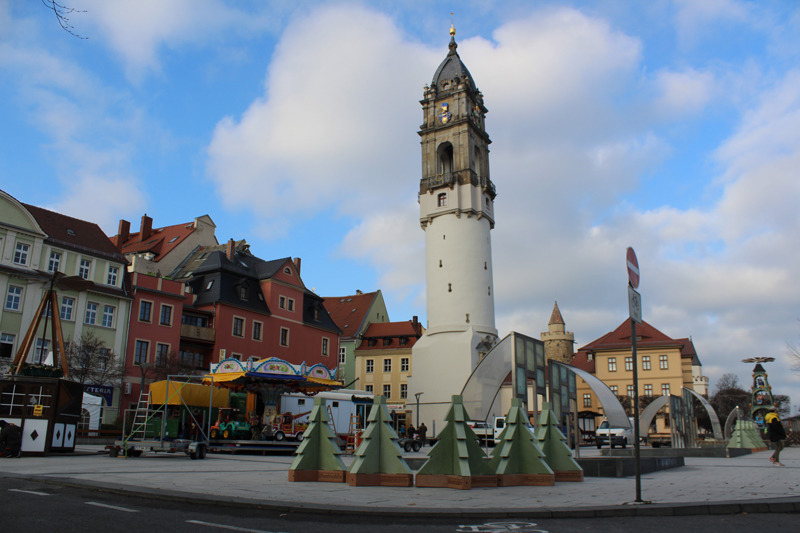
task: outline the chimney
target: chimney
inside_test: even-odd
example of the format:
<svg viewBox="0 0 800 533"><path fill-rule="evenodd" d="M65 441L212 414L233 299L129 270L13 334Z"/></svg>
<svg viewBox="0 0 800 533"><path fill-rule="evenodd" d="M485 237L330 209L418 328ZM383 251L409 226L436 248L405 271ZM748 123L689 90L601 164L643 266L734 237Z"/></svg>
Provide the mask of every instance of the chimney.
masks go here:
<svg viewBox="0 0 800 533"><path fill-rule="evenodd" d="M300 275L301 265L301 258L297 257L298 258L294 258L293 262L295 266L298 275Z"/></svg>
<svg viewBox="0 0 800 533"><path fill-rule="evenodd" d="M140 242L144 242L146 240L151 236L152 232L152 227L153 219L145 214L141 218Z"/></svg>
<svg viewBox="0 0 800 533"><path fill-rule="evenodd" d="M121 251L125 243L130 237L130 223L122 218L119 223L118 232L117 236L112 239L116 248Z"/></svg>
<svg viewBox="0 0 800 533"><path fill-rule="evenodd" d="M412 317L412 326L414 330L417 334L421 333L420 325L418 319L418 315L417 317L416 315Z"/></svg>
<svg viewBox="0 0 800 533"><path fill-rule="evenodd" d="M235 253L235 241L231 238L228 242L226 248L226 257L227 257L229 261L233 261Z"/></svg>

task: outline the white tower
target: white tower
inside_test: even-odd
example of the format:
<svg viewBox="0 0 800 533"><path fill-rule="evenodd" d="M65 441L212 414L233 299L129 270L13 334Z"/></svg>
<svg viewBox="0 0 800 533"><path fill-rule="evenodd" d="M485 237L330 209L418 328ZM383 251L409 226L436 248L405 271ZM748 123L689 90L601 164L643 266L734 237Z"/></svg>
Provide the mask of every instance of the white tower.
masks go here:
<svg viewBox="0 0 800 533"><path fill-rule="evenodd" d="M479 360L496 343L490 230L495 226L493 205L496 192L489 175L488 146L491 142L484 128L485 107L483 97L456 51L455 30L451 26L449 52L436 71L430 87L426 86L422 103L424 119L420 130L422 153L422 176L419 193L420 223L426 238L427 330L413 347L412 375L409 381L409 408L412 396L420 393L421 421L428 423L442 420L453 394L458 394Z"/></svg>

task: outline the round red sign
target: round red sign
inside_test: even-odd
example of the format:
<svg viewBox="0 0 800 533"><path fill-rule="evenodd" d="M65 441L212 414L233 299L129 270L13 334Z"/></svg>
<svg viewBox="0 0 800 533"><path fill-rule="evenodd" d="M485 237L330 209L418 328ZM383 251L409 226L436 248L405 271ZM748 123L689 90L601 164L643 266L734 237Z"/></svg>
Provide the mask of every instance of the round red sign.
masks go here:
<svg viewBox="0 0 800 533"><path fill-rule="evenodd" d="M640 277L638 261L635 253L632 247L627 247L627 253L626 262L627 264L628 278L631 285L634 289L638 288Z"/></svg>

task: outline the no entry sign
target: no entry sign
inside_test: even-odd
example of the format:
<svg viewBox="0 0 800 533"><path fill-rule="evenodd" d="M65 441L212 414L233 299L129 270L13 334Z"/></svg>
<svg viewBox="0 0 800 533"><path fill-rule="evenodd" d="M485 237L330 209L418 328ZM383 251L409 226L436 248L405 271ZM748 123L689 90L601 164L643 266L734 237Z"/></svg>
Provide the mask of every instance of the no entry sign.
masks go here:
<svg viewBox="0 0 800 533"><path fill-rule="evenodd" d="M638 288L640 277L638 261L635 253L632 247L628 247L626 261L627 265L628 277L630 283L633 288Z"/></svg>

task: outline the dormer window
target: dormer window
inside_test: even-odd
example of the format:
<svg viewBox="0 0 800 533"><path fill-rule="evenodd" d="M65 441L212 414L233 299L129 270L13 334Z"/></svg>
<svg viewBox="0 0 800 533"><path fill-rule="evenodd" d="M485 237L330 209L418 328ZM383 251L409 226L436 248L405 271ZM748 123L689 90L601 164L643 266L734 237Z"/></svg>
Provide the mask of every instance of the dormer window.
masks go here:
<svg viewBox="0 0 800 533"><path fill-rule="evenodd" d="M206 286L206 290L210 290L212 287L214 283L214 280L210 280L207 284Z"/></svg>
<svg viewBox="0 0 800 533"><path fill-rule="evenodd" d="M292 272L290 268L289 267L285 267L283 270L284 274L291 275L292 275Z"/></svg>
<svg viewBox="0 0 800 533"><path fill-rule="evenodd" d="M248 288L245 286L240 286L239 289L239 298L242 300L247 300L248 298Z"/></svg>

